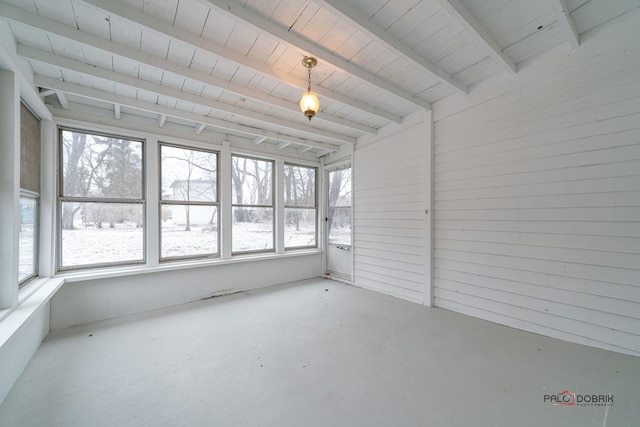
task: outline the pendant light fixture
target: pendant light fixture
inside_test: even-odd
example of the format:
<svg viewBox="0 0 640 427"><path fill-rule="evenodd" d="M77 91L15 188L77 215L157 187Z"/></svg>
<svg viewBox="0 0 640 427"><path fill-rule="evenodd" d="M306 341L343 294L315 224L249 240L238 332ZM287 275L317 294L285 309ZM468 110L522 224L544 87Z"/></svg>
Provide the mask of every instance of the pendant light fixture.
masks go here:
<svg viewBox="0 0 640 427"><path fill-rule="evenodd" d="M305 56L302 63L308 70L308 88L307 92L303 93L300 102L300 106L301 110L304 114L310 121L311 119L319 109L319 101L316 93L311 90L311 69L317 65L317 60L313 57L309 57Z"/></svg>

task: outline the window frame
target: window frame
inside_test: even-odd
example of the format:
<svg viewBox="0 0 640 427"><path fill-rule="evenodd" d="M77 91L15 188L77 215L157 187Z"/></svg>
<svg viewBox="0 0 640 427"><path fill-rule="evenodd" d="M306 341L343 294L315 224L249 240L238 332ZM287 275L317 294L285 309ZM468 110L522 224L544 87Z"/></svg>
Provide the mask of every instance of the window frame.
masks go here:
<svg viewBox="0 0 640 427"><path fill-rule="evenodd" d="M158 238L158 259L160 263L185 260L208 259L220 258L221 254L221 222L220 218L221 214L220 193L220 162L221 154L219 151L205 148L167 142L158 141L158 166L157 170L158 188L158 228L157 232ZM216 202L162 200L162 148L163 146L207 153L212 153L216 155L216 183L215 188ZM204 254L164 257L162 255L162 206L167 206L175 205L182 206L186 205L193 206L215 206L217 209L217 252L209 254Z"/></svg>
<svg viewBox="0 0 640 427"><path fill-rule="evenodd" d="M306 165L298 163L285 161L283 165L283 179L284 177L284 169L288 166L309 169L314 169L314 207L304 206L288 205L286 202L286 197L284 197L283 214L286 216L287 209L315 209L315 245L299 246L292 246L288 247L284 243L284 250L286 251L304 249L311 249L319 247L319 211L318 207L319 203L318 192L318 185L319 167ZM281 232L286 233L286 224ZM282 183L283 187L282 190L284 194L285 189L284 183Z"/></svg>
<svg viewBox="0 0 640 427"><path fill-rule="evenodd" d="M132 265L147 264L147 226L146 177L147 173L146 162L146 140L142 138L131 137L126 135L65 126L59 125L57 131L57 172L58 176L56 193L56 272L63 272ZM138 260L85 264L72 266L63 266L62 251L62 205L66 203L104 203L140 205L142 209L142 259ZM64 184L63 164L64 160L63 144L64 140L62 136L64 131L82 133L87 135L107 137L136 142L140 142L141 146L141 199L83 197L62 195Z"/></svg>
<svg viewBox="0 0 640 427"><path fill-rule="evenodd" d="M232 188L231 194L233 194L233 173L234 163L233 159L236 157L252 160L256 160L271 163L271 205L263 205L237 204L231 196L231 229L228 231L231 237L231 255L245 255L252 254L276 252L276 233L278 233L276 219L276 194L275 190L276 184L276 172L277 162L273 159L232 152L230 157L231 163L230 165L231 179L229 183ZM272 248L264 250L254 250L234 251L233 244L233 235L234 231L233 218L233 210L235 207L250 208L272 208Z"/></svg>

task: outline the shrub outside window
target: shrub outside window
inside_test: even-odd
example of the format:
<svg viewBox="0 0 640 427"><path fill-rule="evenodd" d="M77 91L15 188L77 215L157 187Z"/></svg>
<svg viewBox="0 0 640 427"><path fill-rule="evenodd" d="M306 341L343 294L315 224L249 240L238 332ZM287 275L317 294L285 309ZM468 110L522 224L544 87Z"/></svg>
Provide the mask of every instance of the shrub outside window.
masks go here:
<svg viewBox="0 0 640 427"><path fill-rule="evenodd" d="M317 168L290 164L284 164L284 212L285 218L284 241L285 249L317 247L317 211L316 182Z"/></svg>
<svg viewBox="0 0 640 427"><path fill-rule="evenodd" d="M219 252L218 159L217 152L171 145L162 143L160 147L160 166L161 186L160 207L161 211L160 260L216 256Z"/></svg>
<svg viewBox="0 0 640 427"><path fill-rule="evenodd" d="M68 129L60 129L59 139L60 155L60 178L58 204L59 222L59 270L121 264L141 263L145 261L144 233L144 216L145 210L143 168L143 141Z"/></svg>
<svg viewBox="0 0 640 427"><path fill-rule="evenodd" d="M234 155L232 155L232 213L233 217L232 228L232 253L274 251L274 194L273 189L274 161Z"/></svg>

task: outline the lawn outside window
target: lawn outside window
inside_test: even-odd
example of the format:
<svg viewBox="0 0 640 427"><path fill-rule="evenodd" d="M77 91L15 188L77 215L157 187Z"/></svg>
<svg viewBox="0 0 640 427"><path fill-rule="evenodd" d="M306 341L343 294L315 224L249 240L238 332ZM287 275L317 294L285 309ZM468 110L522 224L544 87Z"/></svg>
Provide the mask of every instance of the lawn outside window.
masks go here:
<svg viewBox="0 0 640 427"><path fill-rule="evenodd" d="M274 251L275 243L274 210L275 210L273 185L275 161L237 155L232 155L232 253L245 253Z"/></svg>
<svg viewBox="0 0 640 427"><path fill-rule="evenodd" d="M60 128L59 143L58 230L58 266L61 270L141 263L145 263L145 232L144 165L144 145L142 141L112 135Z"/></svg>
<svg viewBox="0 0 640 427"><path fill-rule="evenodd" d="M317 168L285 163L284 168L284 212L285 216L284 239L285 249L313 248L317 246L317 207L316 186Z"/></svg>
<svg viewBox="0 0 640 427"><path fill-rule="evenodd" d="M161 143L160 148L160 261L176 259L214 257L219 256L219 247L218 152Z"/></svg>

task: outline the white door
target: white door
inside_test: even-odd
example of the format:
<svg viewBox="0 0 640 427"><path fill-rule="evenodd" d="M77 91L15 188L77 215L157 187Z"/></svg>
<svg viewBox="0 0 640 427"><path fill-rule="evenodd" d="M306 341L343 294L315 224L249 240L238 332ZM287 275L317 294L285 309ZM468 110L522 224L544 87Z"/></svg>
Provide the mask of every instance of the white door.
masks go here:
<svg viewBox="0 0 640 427"><path fill-rule="evenodd" d="M352 190L351 167L347 166L327 171L327 215L325 219L326 233L326 273L331 276L351 281L353 260L352 255Z"/></svg>

